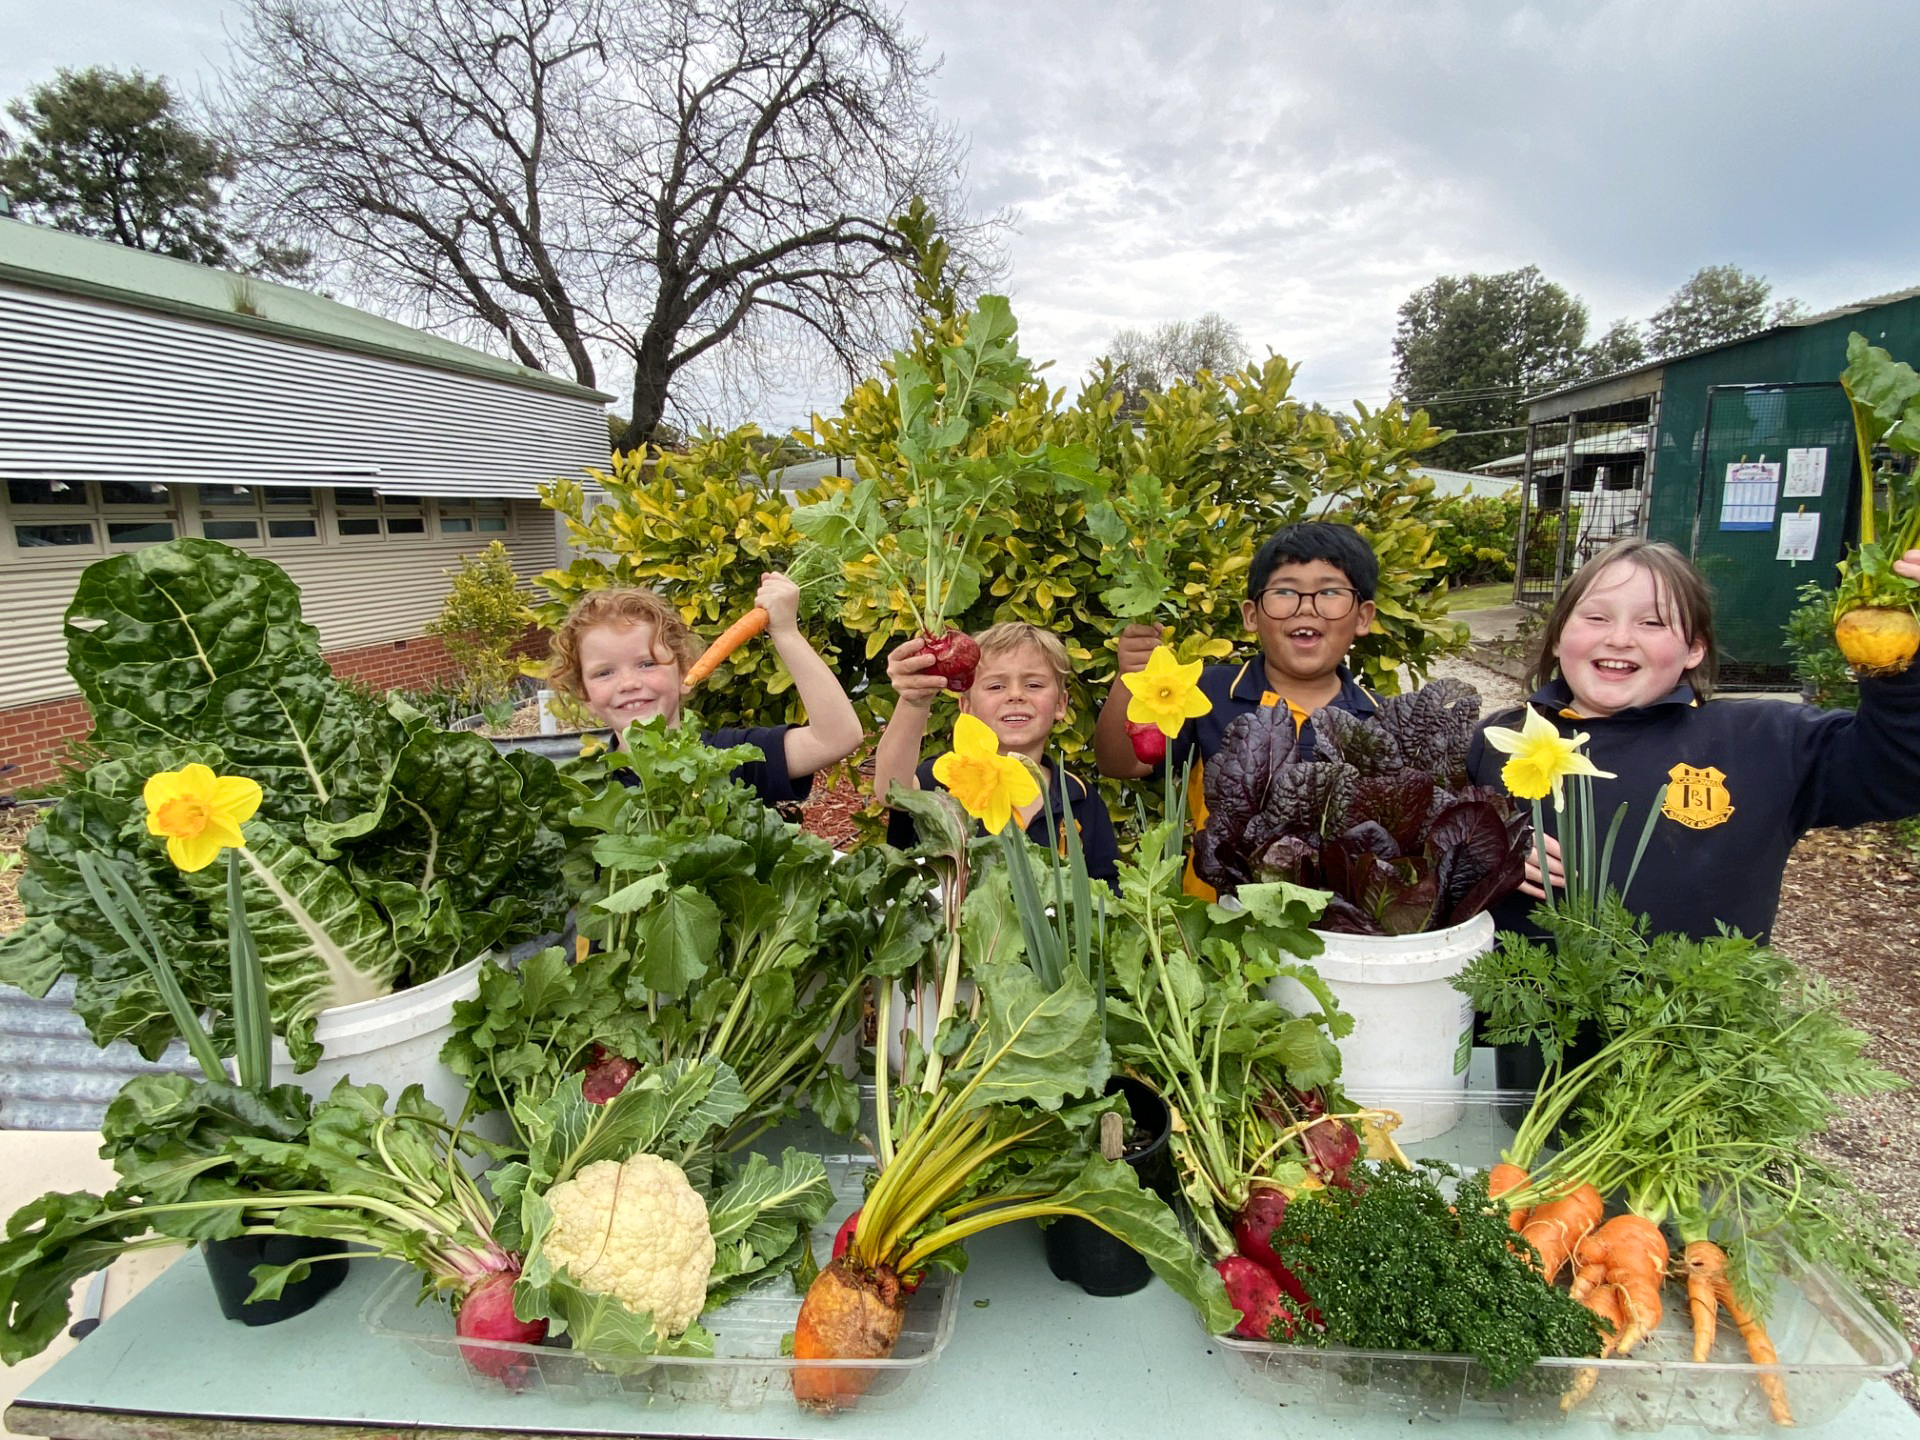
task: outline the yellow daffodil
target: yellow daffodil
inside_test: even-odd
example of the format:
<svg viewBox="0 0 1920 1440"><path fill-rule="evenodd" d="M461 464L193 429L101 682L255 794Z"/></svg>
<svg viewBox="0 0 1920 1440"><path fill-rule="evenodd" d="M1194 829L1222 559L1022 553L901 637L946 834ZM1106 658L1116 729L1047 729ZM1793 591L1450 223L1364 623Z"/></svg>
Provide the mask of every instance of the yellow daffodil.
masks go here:
<svg viewBox="0 0 1920 1440"><path fill-rule="evenodd" d="M1564 738L1551 720L1529 705L1520 731L1489 726L1484 733L1487 744L1512 757L1502 768L1502 778L1509 792L1518 798L1536 801L1551 793L1556 811L1564 809L1564 780L1569 776L1615 778L1612 772L1600 771L1585 755L1578 753L1590 737L1584 731Z"/></svg>
<svg viewBox="0 0 1920 1440"><path fill-rule="evenodd" d="M1132 724L1154 724L1170 739L1177 735L1186 720L1210 713L1211 701L1197 689L1203 663L1197 660L1185 665L1179 663L1170 647L1158 646L1152 653L1145 669L1120 677L1130 693L1126 719Z"/></svg>
<svg viewBox="0 0 1920 1440"><path fill-rule="evenodd" d="M991 833L997 834L1004 829L1017 807L1032 804L1039 796L1038 783L1019 757L1000 755L994 731L975 716L963 713L956 719L953 750L934 760L934 777Z"/></svg>
<svg viewBox="0 0 1920 1440"><path fill-rule="evenodd" d="M226 847L245 847L240 826L253 816L262 802L262 790L254 780L235 776L217 776L208 766L196 763L175 771L158 772L149 778L144 789L148 832L167 837L169 858L183 871L197 871L209 865Z"/></svg>

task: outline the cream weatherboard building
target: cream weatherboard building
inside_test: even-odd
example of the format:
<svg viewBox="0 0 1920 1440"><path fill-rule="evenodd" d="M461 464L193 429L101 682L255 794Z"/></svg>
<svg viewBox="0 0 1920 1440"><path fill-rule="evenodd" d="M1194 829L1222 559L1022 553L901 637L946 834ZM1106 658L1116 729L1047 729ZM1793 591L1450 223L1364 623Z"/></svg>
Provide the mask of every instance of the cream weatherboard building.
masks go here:
<svg viewBox="0 0 1920 1440"><path fill-rule="evenodd" d="M62 618L83 568L101 557L182 535L215 538L270 558L293 577L335 670L381 685L419 683L445 669L438 643L424 633L446 596L448 567L498 538L525 578L557 564L563 532L536 498L539 483L609 461L603 394L305 292L0 217L0 764L0 791L49 779L64 742L89 726L66 669Z"/></svg>

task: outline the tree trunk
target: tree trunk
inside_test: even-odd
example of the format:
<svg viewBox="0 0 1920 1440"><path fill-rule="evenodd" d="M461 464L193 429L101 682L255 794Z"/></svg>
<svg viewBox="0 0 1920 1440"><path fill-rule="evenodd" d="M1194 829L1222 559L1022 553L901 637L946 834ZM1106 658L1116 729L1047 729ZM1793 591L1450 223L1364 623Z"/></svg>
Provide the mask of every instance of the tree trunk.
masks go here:
<svg viewBox="0 0 1920 1440"><path fill-rule="evenodd" d="M644 443L656 443L656 434L663 419L672 373L669 362L670 341L663 335L658 336L651 330L644 335L636 356L631 409L627 431L619 446L624 451L638 448Z"/></svg>

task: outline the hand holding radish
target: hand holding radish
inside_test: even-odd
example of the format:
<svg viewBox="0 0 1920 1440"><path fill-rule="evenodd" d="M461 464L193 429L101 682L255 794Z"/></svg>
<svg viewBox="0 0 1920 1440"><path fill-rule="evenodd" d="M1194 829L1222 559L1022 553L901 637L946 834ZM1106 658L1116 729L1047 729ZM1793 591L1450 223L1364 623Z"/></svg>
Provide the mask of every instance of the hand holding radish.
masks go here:
<svg viewBox="0 0 1920 1440"><path fill-rule="evenodd" d="M888 653L887 667L888 679L898 695L901 704L926 710L946 686L946 680L942 675L930 672L937 659L927 648L924 638L915 635Z"/></svg>
<svg viewBox="0 0 1920 1440"><path fill-rule="evenodd" d="M1519 888L1520 893L1539 899L1547 898L1542 887L1537 850L1529 846L1526 864L1526 880ZM1557 889L1565 890L1566 881L1561 859L1560 847L1556 837L1547 835L1540 838L1544 846L1553 885Z"/></svg>
<svg viewBox="0 0 1920 1440"><path fill-rule="evenodd" d="M1164 627L1154 624L1130 624L1121 632L1116 644L1118 674L1134 673L1145 669L1154 650L1162 643Z"/></svg>

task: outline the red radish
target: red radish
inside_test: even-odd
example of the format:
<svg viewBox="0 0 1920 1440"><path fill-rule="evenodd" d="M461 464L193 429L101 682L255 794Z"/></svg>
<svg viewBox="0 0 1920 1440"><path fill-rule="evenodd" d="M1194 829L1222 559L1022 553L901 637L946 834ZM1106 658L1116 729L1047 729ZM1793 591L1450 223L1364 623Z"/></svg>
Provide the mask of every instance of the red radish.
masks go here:
<svg viewBox="0 0 1920 1440"><path fill-rule="evenodd" d="M1216 1262L1215 1267L1224 1282L1229 1300L1242 1316L1233 1332L1247 1338L1265 1340L1287 1340L1293 1337L1295 1326L1294 1315L1285 1303L1278 1281L1259 1262L1242 1255L1233 1255Z"/></svg>
<svg viewBox="0 0 1920 1440"><path fill-rule="evenodd" d="M548 1327L546 1320L522 1321L514 1314L512 1296L519 1270L493 1272L474 1287L462 1299L456 1319L456 1333L463 1338L533 1345L545 1340ZM527 1362L516 1352L477 1345L462 1345L462 1355L475 1370L504 1382L509 1388L519 1390L526 1382Z"/></svg>
<svg viewBox="0 0 1920 1440"><path fill-rule="evenodd" d="M857 1209L840 1225L831 1244L830 1260L841 1260L853 1238L862 1211ZM908 1295L916 1293L925 1279L926 1273L924 1269L900 1278L899 1287L901 1293Z"/></svg>
<svg viewBox="0 0 1920 1440"><path fill-rule="evenodd" d="M1167 748L1167 737L1157 724L1136 722L1128 722L1125 728L1136 758L1143 763L1155 766L1164 760Z"/></svg>
<svg viewBox="0 0 1920 1440"><path fill-rule="evenodd" d="M972 637L960 631L948 630L937 636L923 631L921 635L926 653L934 656L934 663L924 673L938 676L945 680L947 690L962 694L972 686L980 660L979 647Z"/></svg>
<svg viewBox="0 0 1920 1440"><path fill-rule="evenodd" d="M597 1044L591 1053L590 1062L584 1073L583 1096L589 1103L602 1106L619 1094L637 1073L637 1062L609 1052Z"/></svg>
<svg viewBox="0 0 1920 1440"><path fill-rule="evenodd" d="M1273 1276L1290 1299L1312 1317L1311 1301L1304 1286L1272 1248L1271 1236L1284 1215L1288 1202L1284 1192L1267 1186L1253 1188L1248 1200L1236 1217L1233 1229L1237 1248L1240 1254L1257 1262Z"/></svg>
<svg viewBox="0 0 1920 1440"><path fill-rule="evenodd" d="M1302 1141L1308 1153L1310 1166L1327 1183L1350 1189L1349 1173L1360 1154L1359 1137L1349 1125L1337 1120L1328 1119L1307 1128L1302 1135Z"/></svg>

